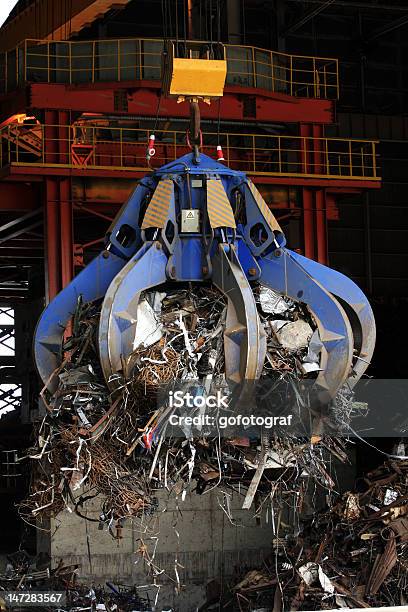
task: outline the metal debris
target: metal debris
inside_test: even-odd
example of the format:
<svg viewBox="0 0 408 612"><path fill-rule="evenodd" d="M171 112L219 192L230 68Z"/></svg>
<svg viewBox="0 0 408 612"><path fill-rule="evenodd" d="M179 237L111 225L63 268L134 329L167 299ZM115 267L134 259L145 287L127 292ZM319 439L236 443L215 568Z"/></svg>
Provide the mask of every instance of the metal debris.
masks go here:
<svg viewBox="0 0 408 612"><path fill-rule="evenodd" d="M5 573L0 575L0 609L5 600L2 601L2 591L19 591L23 593L42 591L64 593L66 601L57 609L61 612L93 612L97 610L109 612L131 612L137 610L141 612L151 612L155 609L145 586L125 585L115 584L108 582L103 586L91 586L78 580L78 574L80 569L78 565L65 565L61 562L51 570L49 557L41 553L36 557L31 557L25 551L21 550L9 556ZM54 603L53 607L41 606L43 612L55 612L56 608ZM25 605L17 609L26 610ZM46 565L45 569L38 569Z"/></svg>
<svg viewBox="0 0 408 612"><path fill-rule="evenodd" d="M394 461L388 461L361 479L358 491L350 492L337 499L333 497L328 507L304 520L297 535L280 539L280 544L263 563L262 569L251 569L232 585L230 599L237 610L246 611L262 604L269 612L275 610L277 593L283 602L283 610L311 610L357 608L392 607L406 604L405 596L408 586L408 520L404 518L393 518L392 508L403 508L404 515L408 513L408 491L408 460L402 460L396 465ZM392 501L386 498L389 482L393 482L393 490L399 495ZM259 575L262 579L254 579Z"/></svg>
<svg viewBox="0 0 408 612"><path fill-rule="evenodd" d="M166 424L171 411L157 400L159 390L173 381L202 381L205 391L213 384L225 385L225 368L223 334L227 310L225 297L213 287L202 287L145 292L139 303L133 354L119 377L119 390L111 392L102 377L96 346L96 337L99 319L99 304L83 305L80 298L73 318L72 333L63 347L65 358L61 367L55 374L59 379L58 390L52 395L42 392L48 413L38 427L37 446L29 451L29 457L40 463L34 470L33 486L30 495L20 506L21 515L29 523L43 522L66 507L86 517L86 494L78 500L72 494L82 488L92 489L92 496L101 499L100 521L111 529L112 523L154 512L157 505L152 486L173 489L181 478L183 490L193 480L197 480L197 493L203 493L208 487L230 485L238 476L242 479L240 485L249 490L244 507L250 508L256 493L268 494L261 483L264 469L269 469L268 456L257 450L258 442L253 439L245 448L227 439L217 440L213 436L204 440L191 439L186 447L182 440L165 437ZM267 357L262 377L292 383L302 377L300 365L316 344L316 331L312 348L307 343L316 327L306 308L259 287L257 298L267 337ZM273 444L274 452L296 458L297 474L304 472L323 481L324 465L316 452L304 453L304 441L288 439ZM184 430L186 440L191 438L191 430L187 426ZM271 301L272 307L266 307L265 295Z"/></svg>
<svg viewBox="0 0 408 612"><path fill-rule="evenodd" d="M100 303L84 305L79 298L71 332L64 345L62 366L54 374L59 381L56 393L41 392L47 411L37 430L36 444L26 454L34 463L31 493L20 505L20 514L26 522L46 529L48 520L66 509L86 520L95 520L88 504L92 499L92 511L99 502L99 525L120 540L124 522L155 514L158 509L156 490L165 489L182 504L188 488L201 495L215 488L220 494L219 506L232 524L236 524L228 501L234 491L243 498L243 507L258 516L262 508L268 507L268 520L272 523L278 551L282 546L279 534L283 509L290 507L297 518L296 529L300 530L299 514L306 504L308 487L311 482L332 494L335 486L330 467L331 460L347 461L345 441L326 435L300 436L282 435L279 429L256 437L245 433L223 437L202 427L196 436L188 425L183 428L184 435L176 437L168 431L168 420L174 409L160 399L161 390L176 380L203 394L214 388L226 389L226 382L223 335L226 323L227 305L225 297L212 286L145 291L139 303L133 354L118 374L112 392L102 376L96 341L99 319ZM311 414L306 395L301 393L299 385L317 377L321 346L316 323L305 306L255 286L254 291L262 324L266 335L266 357L260 381L272 382L273 393L290 392L299 410ZM291 577L288 590L295 602L303 596L306 584L295 595L290 584L296 585L294 569L311 562L305 555L306 547L291 544L295 557L287 550L280 566L285 577ZM314 559L320 586L328 597L334 594L347 596L335 586L341 579L324 562ZM389 532L400 538L402 514L397 514L398 498L386 505ZM139 550L150 570L154 585L162 573L143 543ZM265 581L253 578L244 595L261 587L266 590L277 583L275 568ZM352 512L344 499L340 517L349 526L362 519L356 511ZM343 420L353 396L345 393L339 411ZM173 578L176 590L180 590L179 563L175 559ZM243 586L235 589L235 597L242 597ZM270 391L261 399L266 406ZM286 594L274 604L289 600ZM393 481L391 491L398 491Z"/></svg>
<svg viewBox="0 0 408 612"><path fill-rule="evenodd" d="M275 329L277 338L282 347L288 350L293 351L308 347L311 338L313 334L313 331L310 325L305 321L299 318L297 321L289 322L279 327L278 331Z"/></svg>
<svg viewBox="0 0 408 612"><path fill-rule="evenodd" d="M265 287L261 287L259 291L259 300L261 309L264 314L270 314L281 315L285 313L290 310L294 310L295 306L294 302L288 298L282 296L274 291L270 289Z"/></svg>

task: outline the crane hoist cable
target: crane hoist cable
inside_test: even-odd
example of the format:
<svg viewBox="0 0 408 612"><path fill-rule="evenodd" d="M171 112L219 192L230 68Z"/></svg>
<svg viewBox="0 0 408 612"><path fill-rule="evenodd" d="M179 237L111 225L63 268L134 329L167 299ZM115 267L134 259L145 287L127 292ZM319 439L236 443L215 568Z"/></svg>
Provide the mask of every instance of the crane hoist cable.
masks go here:
<svg viewBox="0 0 408 612"><path fill-rule="evenodd" d="M200 126L200 112L199 101L203 101L208 104L223 95L227 70L225 50L224 46L219 43L214 43L213 37L214 31L211 24L211 40L205 45L199 41L187 40L187 15L184 10L184 49L177 41L165 39L164 68L162 90L166 96L176 98L180 102L188 101L190 108L190 119L186 137L187 143L194 151L194 160L198 163L200 149L202 145L202 134ZM163 14L163 27L166 37L168 32L168 0L162 0ZM149 139L147 156L148 162L154 153L155 136L153 132ZM209 10L210 23L213 19L213 4L206 1L207 18ZM216 0L217 17L217 24L220 25L220 1ZM155 123L155 130L159 119L160 98ZM218 141L220 129L220 105L218 111ZM223 154L218 152L221 148L218 143L217 152L219 159L223 158ZM183 8L190 7L187 0L183 0ZM216 35L220 38L220 26Z"/></svg>

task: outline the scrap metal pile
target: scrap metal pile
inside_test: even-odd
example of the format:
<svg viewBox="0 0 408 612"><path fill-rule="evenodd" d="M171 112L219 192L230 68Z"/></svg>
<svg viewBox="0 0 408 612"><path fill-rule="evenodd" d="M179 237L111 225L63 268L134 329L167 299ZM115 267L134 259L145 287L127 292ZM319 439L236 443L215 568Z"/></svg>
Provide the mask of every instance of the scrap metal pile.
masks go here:
<svg viewBox="0 0 408 612"><path fill-rule="evenodd" d="M14 593L13 609L17 612L33 608L29 605L24 605L25 597L41 592L54 593L53 604L49 607L45 604L37 607L45 612L56 610L57 597L61 597L61 602L57 609L61 612L89 612L98 610L102 612L128 612L136 610L143 612L152 612L153 605L145 588L139 588L135 586L120 585L107 582L105 586L91 586L79 582L77 578L79 570L79 565L65 565L61 562L55 567L50 569L46 560L41 558L41 554L36 557L31 557L25 550L21 550L7 556L7 563L3 574L0 573L0 608L1 612L9 605L9 600L5 598L5 593L10 592ZM17 596L21 596L21 606L16 601Z"/></svg>
<svg viewBox="0 0 408 612"><path fill-rule="evenodd" d="M296 537L280 538L276 540L274 551L261 568L249 570L234 584L225 604L227 609L244 611L262 607L268 611L285 609L303 610L407 605L408 580L408 460L390 460L357 482L355 491L346 493L327 508L303 523Z"/></svg>
<svg viewBox="0 0 408 612"><path fill-rule="evenodd" d="M99 522L108 526L114 538L124 519L149 515L158 508L157 491L161 488L180 496L195 480L198 494L216 486L228 492L233 488L244 497L243 507L250 508L255 498L258 508L276 486L268 470L282 469L278 487L296 493L307 475L329 489L335 485L325 466L328 455L345 462L347 457L342 443L331 438L315 439L289 437L266 431L256 438L244 434L228 438L203 431L195 438L187 430L181 438L165 433L170 410L167 401L160 401L160 390L175 381L211 381L219 387L225 386L224 336L227 305L224 295L212 286L195 286L187 283L184 288L161 288L144 292L139 303L134 351L129 362L125 364L115 392L111 393L103 378L97 348L100 303L83 304L80 298L72 323L72 332L65 342L63 363L54 374L59 379L56 393L41 392L47 412L38 429L35 446L28 452L34 463L31 493L20 507L21 516L26 522L44 527L48 519L66 508L88 519L87 502L92 499L100 504ZM267 354L261 378L288 390L315 375L319 369L319 353L321 345L315 323L305 306L262 287L256 287L255 291L260 317L266 333Z"/></svg>

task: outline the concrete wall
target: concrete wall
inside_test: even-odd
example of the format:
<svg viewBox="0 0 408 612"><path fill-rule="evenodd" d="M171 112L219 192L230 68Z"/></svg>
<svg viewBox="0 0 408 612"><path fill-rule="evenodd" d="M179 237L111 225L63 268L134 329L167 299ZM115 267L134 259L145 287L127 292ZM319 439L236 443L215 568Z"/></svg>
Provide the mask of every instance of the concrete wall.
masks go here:
<svg viewBox="0 0 408 612"><path fill-rule="evenodd" d="M53 530L57 529L52 539L51 550L54 565L61 558L67 563L80 563L80 578L100 584L108 580L125 584L147 585L153 582L152 578L147 576L148 567L137 552L141 545L141 539L146 544L151 555L154 549L155 537L159 537L154 562L159 568L164 569L167 575L158 576L157 583L162 584L157 609L162 610L161 606L170 603L181 612L192 612L205 601L205 586L208 581L215 578L222 582L233 575L235 566L256 567L271 550L273 537L272 524L266 522L265 511L258 525L252 511L239 510L243 498L236 495L231 504L236 525L232 525L217 503L217 498L222 499L221 494L212 492L201 496L190 492L183 503L180 499L178 512L174 497L166 502L167 497L161 492L159 496L160 505L158 513L153 517L135 522L133 526L128 521L123 528L123 540L114 541L108 532L98 530L98 523L85 522L74 514L64 510L53 523ZM185 587L180 595L176 595L174 586L176 558L181 582ZM149 592L154 599L156 591L153 587ZM162 510L167 504L167 511ZM97 511L92 516L97 517Z"/></svg>

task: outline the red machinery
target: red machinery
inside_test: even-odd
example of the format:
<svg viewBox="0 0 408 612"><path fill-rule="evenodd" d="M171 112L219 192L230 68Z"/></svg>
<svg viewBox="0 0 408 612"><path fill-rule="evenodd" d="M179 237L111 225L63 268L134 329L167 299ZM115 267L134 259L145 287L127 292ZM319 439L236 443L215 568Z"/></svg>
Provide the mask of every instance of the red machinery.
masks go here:
<svg viewBox="0 0 408 612"><path fill-rule="evenodd" d="M136 183L148 171L145 154L152 126L157 118L154 165L165 164L189 151L182 130L169 129L173 123L185 118L185 107L172 98L160 102L162 42L144 39L116 41L107 71L100 70L104 41L63 42L27 41L19 45L20 61L17 73L10 77L10 66L4 75L0 107L1 170L1 180L10 197L2 206L15 211L16 216L38 210L44 210L47 282L48 298L52 297L73 278L75 261L80 264L82 251L95 243L96 237L76 239L74 229L76 215L85 212L110 222L127 198ZM335 199L338 194L351 193L381 186L377 175L375 142L325 138L324 127L333 123L338 89L337 61L293 56L247 47L226 45L228 72L224 96L219 102L203 108L204 152L216 159L219 144L228 167L246 171L267 199L272 189L279 193L279 205L273 204L285 219L301 219L303 244L297 245L306 256L327 265L327 219L336 213ZM41 185L36 202L27 200L27 208L22 207L19 188L26 184ZM74 62L78 43L90 49L79 69ZM32 126L10 119L18 113L36 117ZM10 52L5 55L6 67L14 57ZM33 58L44 57L40 69ZM126 67L120 64L126 50ZM220 130L214 129L219 119Z"/></svg>

